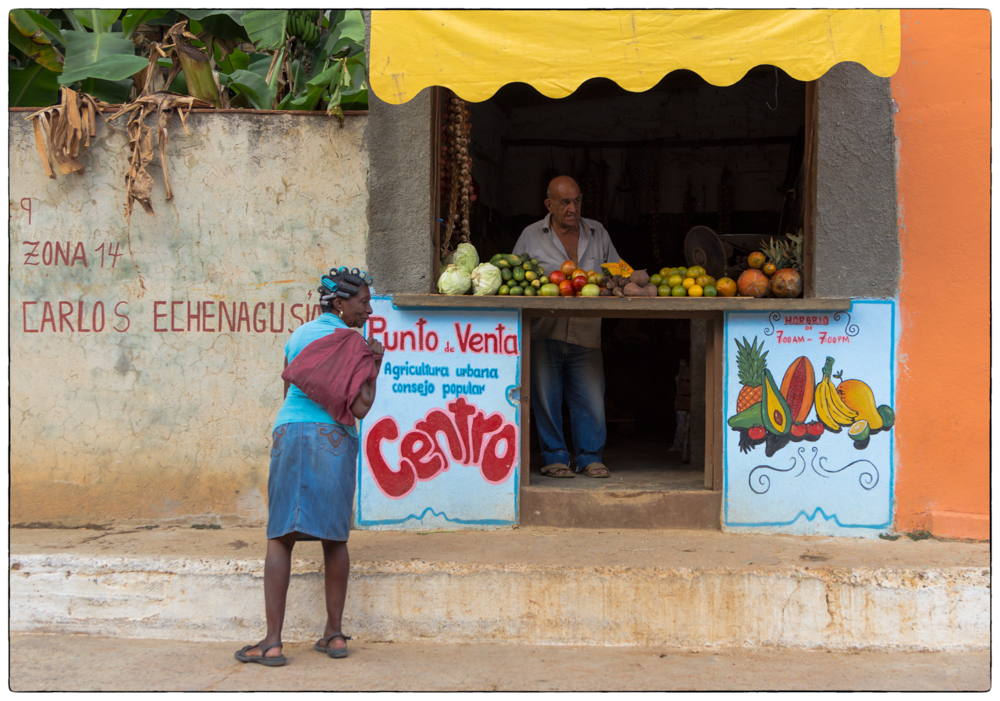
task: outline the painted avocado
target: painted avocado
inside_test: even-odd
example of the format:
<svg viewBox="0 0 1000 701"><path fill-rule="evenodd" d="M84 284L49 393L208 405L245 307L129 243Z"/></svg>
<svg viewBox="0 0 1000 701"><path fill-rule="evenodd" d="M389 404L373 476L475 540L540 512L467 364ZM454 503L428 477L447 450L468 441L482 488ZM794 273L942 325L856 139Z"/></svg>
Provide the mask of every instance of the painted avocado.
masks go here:
<svg viewBox="0 0 1000 701"><path fill-rule="evenodd" d="M764 374L764 382L762 386L762 415L764 427L771 433L778 435L787 434L790 430L792 422L788 405L769 370L765 369Z"/></svg>

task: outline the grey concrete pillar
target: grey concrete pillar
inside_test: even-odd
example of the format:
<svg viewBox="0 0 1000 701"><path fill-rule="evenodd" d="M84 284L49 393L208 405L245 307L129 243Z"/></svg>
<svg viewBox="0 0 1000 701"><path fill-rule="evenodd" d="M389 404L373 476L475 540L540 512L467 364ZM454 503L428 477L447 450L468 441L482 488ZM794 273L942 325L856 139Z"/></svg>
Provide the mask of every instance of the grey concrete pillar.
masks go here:
<svg viewBox="0 0 1000 701"><path fill-rule="evenodd" d="M877 77L857 63L840 63L818 80L816 194L813 223L815 241L813 271L807 271L815 282L815 294L820 297L889 298L898 294L901 260L897 221L896 154L890 79Z"/></svg>

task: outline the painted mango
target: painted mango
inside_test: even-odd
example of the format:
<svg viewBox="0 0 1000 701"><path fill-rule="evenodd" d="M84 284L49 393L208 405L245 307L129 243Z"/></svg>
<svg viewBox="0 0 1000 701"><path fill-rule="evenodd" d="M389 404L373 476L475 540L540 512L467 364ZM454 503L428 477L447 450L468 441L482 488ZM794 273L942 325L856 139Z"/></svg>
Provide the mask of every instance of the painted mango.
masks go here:
<svg viewBox="0 0 1000 701"><path fill-rule="evenodd" d="M866 421L871 431L879 431L883 426L883 419L877 408L873 392L869 386L861 380L849 379L839 383L836 388L837 393L848 407L858 413L857 419Z"/></svg>
<svg viewBox="0 0 1000 701"><path fill-rule="evenodd" d="M761 412L764 426L767 431L777 435L786 435L790 430L792 423L789 406L769 370L764 370L764 381L762 387Z"/></svg>
<svg viewBox="0 0 1000 701"><path fill-rule="evenodd" d="M781 386L781 392L787 402L793 423L805 423L813 405L815 388L815 380L814 369L810 361L804 355L793 361L785 373Z"/></svg>

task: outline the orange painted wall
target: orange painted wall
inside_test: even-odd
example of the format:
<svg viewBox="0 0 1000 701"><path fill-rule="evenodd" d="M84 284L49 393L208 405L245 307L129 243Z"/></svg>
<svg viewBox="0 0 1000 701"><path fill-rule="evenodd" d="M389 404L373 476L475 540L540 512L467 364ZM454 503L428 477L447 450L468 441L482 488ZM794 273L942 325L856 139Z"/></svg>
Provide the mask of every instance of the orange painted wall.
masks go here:
<svg viewBox="0 0 1000 701"><path fill-rule="evenodd" d="M991 113L990 12L983 10L902 10L902 61L891 81L892 94L899 108L895 121L899 152L898 185L903 272L900 295L901 336L898 351L896 463L896 529L902 531L926 529L938 536L989 538L990 402L990 161ZM960 291L950 292L948 279L959 281Z"/></svg>

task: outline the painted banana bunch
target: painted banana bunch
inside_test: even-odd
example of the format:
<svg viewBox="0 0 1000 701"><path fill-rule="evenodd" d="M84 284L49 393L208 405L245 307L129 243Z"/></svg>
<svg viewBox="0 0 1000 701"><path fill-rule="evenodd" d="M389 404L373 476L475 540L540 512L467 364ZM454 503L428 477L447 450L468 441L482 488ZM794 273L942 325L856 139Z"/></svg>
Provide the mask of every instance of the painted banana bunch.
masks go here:
<svg viewBox="0 0 1000 701"><path fill-rule="evenodd" d="M836 433L840 431L842 426L851 426L858 417L858 412L850 408L844 401L833 384L832 375L834 359L828 356L823 369L823 377L816 387L814 399L817 416L822 423L831 431Z"/></svg>

